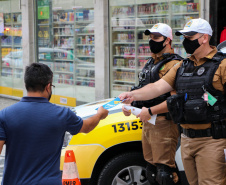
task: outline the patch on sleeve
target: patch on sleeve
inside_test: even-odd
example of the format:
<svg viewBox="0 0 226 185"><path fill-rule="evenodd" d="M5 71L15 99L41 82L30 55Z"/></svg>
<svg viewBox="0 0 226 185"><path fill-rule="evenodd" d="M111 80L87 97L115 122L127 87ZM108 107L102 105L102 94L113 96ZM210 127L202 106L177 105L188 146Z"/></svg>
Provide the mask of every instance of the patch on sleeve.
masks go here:
<svg viewBox="0 0 226 185"><path fill-rule="evenodd" d="M165 67L165 63L160 69L160 71L164 69Z"/></svg>

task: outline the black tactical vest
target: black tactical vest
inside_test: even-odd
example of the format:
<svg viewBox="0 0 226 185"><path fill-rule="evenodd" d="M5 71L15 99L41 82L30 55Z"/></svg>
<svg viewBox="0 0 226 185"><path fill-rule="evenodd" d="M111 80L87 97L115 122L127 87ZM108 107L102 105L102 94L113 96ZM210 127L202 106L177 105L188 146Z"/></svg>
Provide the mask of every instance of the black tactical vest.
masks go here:
<svg viewBox="0 0 226 185"><path fill-rule="evenodd" d="M139 82L138 86L136 86L132 87L131 91L134 90L139 89L150 83L153 83L159 80L160 79L159 74L159 72L162 66L169 62L173 60L176 60L181 61L183 58L176 54L164 53L163 55L163 59L157 63L155 65L154 63L154 59L151 57L147 62L142 70L139 74L138 76L139 78ZM160 96L154 99L145 101L134 101L131 105L139 108L146 107L151 107L157 105L165 101L168 96L169 98L170 94L171 93L167 93L165 94Z"/></svg>
<svg viewBox="0 0 226 185"><path fill-rule="evenodd" d="M183 117L180 123L199 124L203 124L215 121L223 120L226 116L226 104L225 97L221 91L215 89L212 84L214 75L219 66L220 62L226 57L221 53L217 53L212 59L208 60L203 64L199 66L194 66L194 62L188 59L184 59L182 66L177 70L175 85L176 90L178 95L183 97L184 104L183 105ZM208 92L218 100L212 107L208 102L204 100L204 93Z"/></svg>

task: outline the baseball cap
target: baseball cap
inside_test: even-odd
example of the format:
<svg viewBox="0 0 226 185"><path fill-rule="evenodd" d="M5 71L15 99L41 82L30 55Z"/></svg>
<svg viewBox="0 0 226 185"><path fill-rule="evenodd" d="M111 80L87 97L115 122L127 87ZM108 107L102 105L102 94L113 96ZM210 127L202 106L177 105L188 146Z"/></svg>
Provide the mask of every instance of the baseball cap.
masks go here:
<svg viewBox="0 0 226 185"><path fill-rule="evenodd" d="M205 20L201 18L197 18L199 19L192 19L188 22L186 24L184 27L184 29L179 31L176 31L175 34L177 36L183 35L188 36L192 36L196 34L197 33L202 33L207 34L211 36L213 31L209 23Z"/></svg>
<svg viewBox="0 0 226 185"><path fill-rule="evenodd" d="M172 34L172 30L171 27L166 24L162 23L158 23L156 24L150 29L145 30L144 33L146 35L150 35L151 32L153 34L156 35L168 37L172 40L173 38Z"/></svg>

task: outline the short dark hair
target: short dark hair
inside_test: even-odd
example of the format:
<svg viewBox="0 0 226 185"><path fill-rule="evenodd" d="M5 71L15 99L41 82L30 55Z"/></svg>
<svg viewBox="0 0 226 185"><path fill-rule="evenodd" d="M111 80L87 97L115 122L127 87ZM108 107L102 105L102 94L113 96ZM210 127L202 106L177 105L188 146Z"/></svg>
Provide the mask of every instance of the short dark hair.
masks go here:
<svg viewBox="0 0 226 185"><path fill-rule="evenodd" d="M27 90L27 91L34 92L38 92L36 91L43 92L47 84L52 83L53 76L53 72L51 70L47 65L40 63L32 63L31 65L27 66L26 66L24 78L25 86Z"/></svg>

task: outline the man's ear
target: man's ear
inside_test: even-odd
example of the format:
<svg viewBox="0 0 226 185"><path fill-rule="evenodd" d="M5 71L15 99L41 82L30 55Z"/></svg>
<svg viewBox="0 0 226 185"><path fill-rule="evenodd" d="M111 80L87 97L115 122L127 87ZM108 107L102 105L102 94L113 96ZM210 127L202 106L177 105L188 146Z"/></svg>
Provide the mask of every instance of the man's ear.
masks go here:
<svg viewBox="0 0 226 185"><path fill-rule="evenodd" d="M209 42L209 35L208 34L204 34L203 36L204 38L203 42L204 44L208 42Z"/></svg>
<svg viewBox="0 0 226 185"><path fill-rule="evenodd" d="M168 38L165 40L165 45L170 44L170 40L171 42L170 38L166 37Z"/></svg>
<svg viewBox="0 0 226 185"><path fill-rule="evenodd" d="M52 84L48 83L45 88L47 91L48 92L51 87L51 85Z"/></svg>

